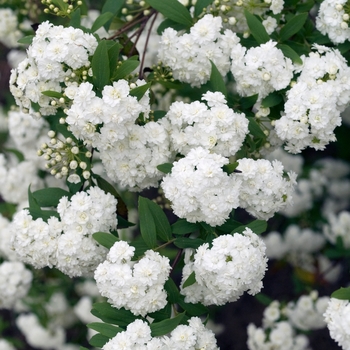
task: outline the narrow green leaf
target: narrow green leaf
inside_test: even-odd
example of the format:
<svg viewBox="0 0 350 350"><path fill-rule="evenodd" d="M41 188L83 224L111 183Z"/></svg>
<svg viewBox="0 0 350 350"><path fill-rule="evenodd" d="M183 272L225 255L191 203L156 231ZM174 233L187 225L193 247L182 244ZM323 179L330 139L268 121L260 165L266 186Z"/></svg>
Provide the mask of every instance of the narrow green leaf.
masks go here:
<svg viewBox="0 0 350 350"><path fill-rule="evenodd" d="M270 37L266 31L265 27L263 25L257 17L246 10L244 10L244 12L247 22L249 28L252 35L255 39L259 45L268 42L270 39Z"/></svg>
<svg viewBox="0 0 350 350"><path fill-rule="evenodd" d="M134 257L134 259L136 259L143 256L146 251L149 250L149 247L145 242L141 235L140 235L137 237L132 241L129 244L135 248Z"/></svg>
<svg viewBox="0 0 350 350"><path fill-rule="evenodd" d="M117 15L118 13L124 5L125 1L126 0L106 0L102 8L101 13L111 12L113 15ZM109 29L111 24L112 20L111 20L104 24L104 28L107 30Z"/></svg>
<svg viewBox="0 0 350 350"><path fill-rule="evenodd" d="M146 198L140 196L139 199L138 204L138 208L140 224L140 228L141 234L145 242L149 248L154 248L156 245L156 237L157 235L155 221L150 209Z"/></svg>
<svg viewBox="0 0 350 350"><path fill-rule="evenodd" d="M127 60L122 62L122 63L118 69L116 69L114 74L113 75L112 80L116 81L124 78L131 73L138 67L140 62L137 60L129 59Z"/></svg>
<svg viewBox="0 0 350 350"><path fill-rule="evenodd" d="M205 243L202 239L193 239L184 237L180 237L175 239L174 244L176 246L179 248L185 249L186 248L191 248L196 249L200 246Z"/></svg>
<svg viewBox="0 0 350 350"><path fill-rule="evenodd" d="M260 303L266 306L270 305L272 302L274 300L265 294L261 293L258 294L256 294L255 297Z"/></svg>
<svg viewBox="0 0 350 350"><path fill-rule="evenodd" d="M342 300L350 300L350 287L346 287L348 288L341 288L335 291L331 294L331 297L334 298Z"/></svg>
<svg viewBox="0 0 350 350"><path fill-rule="evenodd" d="M19 44L30 45L32 44L33 38L36 36L34 35L30 35L26 36L22 38L17 41Z"/></svg>
<svg viewBox="0 0 350 350"><path fill-rule="evenodd" d="M28 190L28 195L29 209L38 210L36 211L41 211L41 209L34 196L30 189L31 185L29 185Z"/></svg>
<svg viewBox="0 0 350 350"><path fill-rule="evenodd" d="M79 7L71 14L70 23L69 21L69 26L75 28L81 28L81 9Z"/></svg>
<svg viewBox="0 0 350 350"><path fill-rule="evenodd" d="M249 129L250 134L256 137L261 138L265 138L266 136L259 125L255 120L254 117L247 117L247 118L249 121L248 129Z"/></svg>
<svg viewBox="0 0 350 350"><path fill-rule="evenodd" d="M200 226L198 224L194 223L190 223L188 222L184 219L180 219L171 225L172 231L174 234L181 235L192 233L199 230Z"/></svg>
<svg viewBox="0 0 350 350"><path fill-rule="evenodd" d="M135 88L131 90L130 91L129 95L136 97L138 101L144 96L147 91L151 87L151 83L147 83L147 84L142 85Z"/></svg>
<svg viewBox="0 0 350 350"><path fill-rule="evenodd" d="M159 165L158 164L157 169L160 171L166 174L172 173L171 172L173 165L172 163L164 163Z"/></svg>
<svg viewBox="0 0 350 350"><path fill-rule="evenodd" d="M96 331L105 336L109 338L109 339L114 337L115 335L123 330L122 328L114 326L109 324L97 322L93 322L95 323L91 323L87 324L87 327Z"/></svg>
<svg viewBox="0 0 350 350"><path fill-rule="evenodd" d="M162 22L160 24L157 29L157 33L158 35L162 35L163 31L167 28L172 28L177 31L179 31L183 30L187 28L187 25L175 22L167 18Z"/></svg>
<svg viewBox="0 0 350 350"><path fill-rule="evenodd" d="M298 32L299 32L305 23L308 16L308 13L302 13L292 17L281 29L280 32L280 41L284 41L288 39Z"/></svg>
<svg viewBox="0 0 350 350"><path fill-rule="evenodd" d="M53 187L51 188L47 188L38 190L32 193L33 196L40 207L56 207L58 204L61 198L65 196L69 199L72 197L71 193L60 188L57 188Z"/></svg>
<svg viewBox="0 0 350 350"><path fill-rule="evenodd" d="M103 335L98 333L91 337L90 341L89 339L89 344L92 346L96 347L101 348L109 341L109 338Z"/></svg>
<svg viewBox="0 0 350 350"><path fill-rule="evenodd" d="M286 57L290 58L293 62L294 63L298 64L302 64L303 63L300 57L297 52L293 50L290 46L283 44L277 44L277 46L276 47L280 49Z"/></svg>
<svg viewBox="0 0 350 350"><path fill-rule="evenodd" d="M191 303L185 303L184 300L181 299L178 303L181 307L181 308L185 310L188 315L193 316L200 316L205 314L209 312L208 308L203 305L199 303L195 304Z"/></svg>
<svg viewBox="0 0 350 350"><path fill-rule="evenodd" d="M187 28L191 27L193 23L192 18L187 8L178 1L176 0L147 0L147 3L153 8L161 13L166 17L177 23L184 24Z"/></svg>
<svg viewBox="0 0 350 350"><path fill-rule="evenodd" d="M230 175L231 174L234 172L239 164L238 162L233 162L235 163L230 163L226 165L223 166L223 168L224 172L225 172Z"/></svg>
<svg viewBox="0 0 350 350"><path fill-rule="evenodd" d="M172 307L171 303L168 302L164 308L158 311L151 313L148 314L148 316L152 318L156 322L171 318L172 311Z"/></svg>
<svg viewBox="0 0 350 350"><path fill-rule="evenodd" d="M87 348L82 346L81 345L79 350L90 350Z"/></svg>
<svg viewBox="0 0 350 350"><path fill-rule="evenodd" d="M168 301L173 304L175 304L179 302L180 299L181 301L181 295L178 288L172 278L170 278L165 282L164 287L165 291L166 290L168 297Z"/></svg>
<svg viewBox="0 0 350 350"><path fill-rule="evenodd" d="M126 326L134 321L138 318L137 316L133 315L130 311L123 308L119 309L113 308L109 303L105 302L100 302L102 303L97 303L93 304L93 309L91 310L97 310L100 315L105 317L109 319L108 323L116 324L117 325L121 327L122 327Z"/></svg>
<svg viewBox="0 0 350 350"><path fill-rule="evenodd" d="M248 109L252 107L256 102L257 100L259 95L257 94L254 95L246 97L242 97L240 100L240 105L241 109Z"/></svg>
<svg viewBox="0 0 350 350"><path fill-rule="evenodd" d="M3 149L4 152L8 152L14 154L17 158L19 162L21 162L25 160L25 158L22 152L21 152L16 149L8 148Z"/></svg>
<svg viewBox="0 0 350 350"><path fill-rule="evenodd" d="M261 106L267 108L272 107L277 105L281 102L283 101L281 94L274 92L272 93L271 93L266 97L262 100Z"/></svg>
<svg viewBox="0 0 350 350"><path fill-rule="evenodd" d="M42 91L41 93L46 96L54 98L58 98L58 99L64 96L63 95L63 94L59 92L53 91Z"/></svg>
<svg viewBox="0 0 350 350"><path fill-rule="evenodd" d="M91 28L91 33L94 33L108 22L113 18L114 14L111 12L104 12L98 17L96 19L93 24Z"/></svg>
<svg viewBox="0 0 350 350"><path fill-rule="evenodd" d="M212 1L214 0L197 0L196 5L195 3L194 17L198 17L203 11L205 9L214 2Z"/></svg>
<svg viewBox="0 0 350 350"><path fill-rule="evenodd" d="M120 51L122 47L119 43L115 43L110 47L108 48L109 64L112 75L114 75L114 73L116 69L119 58Z"/></svg>
<svg viewBox="0 0 350 350"><path fill-rule="evenodd" d="M224 96L227 96L227 92L226 85L223 78L221 74L214 63L211 60L211 67L210 84L214 92L219 91L217 92L221 92Z"/></svg>
<svg viewBox="0 0 350 350"><path fill-rule="evenodd" d="M194 271L193 271L186 280L183 285L183 288L185 288L192 285L196 282L195 273Z"/></svg>
<svg viewBox="0 0 350 350"><path fill-rule="evenodd" d="M109 60L108 53L107 44L105 40L102 40L98 45L93 56L91 66L93 74L93 82L97 89L102 91L105 86L109 84L110 74Z"/></svg>
<svg viewBox="0 0 350 350"><path fill-rule="evenodd" d="M172 331L173 330L179 325L185 314L186 313L183 313L179 314L175 317L171 319L164 320L159 322L150 324L151 332L151 334L153 337L165 335Z"/></svg>
<svg viewBox="0 0 350 350"><path fill-rule="evenodd" d="M260 234L266 231L267 227L267 222L264 220L254 220L254 221L248 224L240 226L234 229L231 233L232 234L237 233L241 233L247 228L251 229L255 234Z"/></svg>
<svg viewBox="0 0 350 350"><path fill-rule="evenodd" d="M118 238L113 235L114 234L103 232L97 232L92 234L93 238L100 244L108 249L110 249L118 240L119 242Z"/></svg>

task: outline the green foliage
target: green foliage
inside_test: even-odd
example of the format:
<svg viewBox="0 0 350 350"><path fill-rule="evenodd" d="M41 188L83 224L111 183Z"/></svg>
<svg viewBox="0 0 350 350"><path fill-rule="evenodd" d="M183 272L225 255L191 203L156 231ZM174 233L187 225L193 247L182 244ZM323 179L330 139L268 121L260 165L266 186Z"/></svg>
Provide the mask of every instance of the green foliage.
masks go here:
<svg viewBox="0 0 350 350"><path fill-rule="evenodd" d="M151 334L153 337L165 335L169 333L173 330L179 325L183 318L185 314L186 313L183 313L179 314L173 318L150 324L151 332Z"/></svg>
<svg viewBox="0 0 350 350"><path fill-rule="evenodd" d="M211 60L211 66L210 85L211 87L213 92L217 92L216 91L220 92L225 96L227 96L227 92L226 85L223 78L221 74L214 63Z"/></svg>
<svg viewBox="0 0 350 350"><path fill-rule="evenodd" d="M99 43L92 59L91 66L93 74L93 83L96 88L101 93L105 85L109 85L110 79L110 72L108 51L107 42L103 40L99 42Z"/></svg>
<svg viewBox="0 0 350 350"><path fill-rule="evenodd" d="M292 17L281 29L279 35L280 40L281 42L285 41L300 31L300 30L304 25L308 17L308 13L302 13Z"/></svg>
<svg viewBox="0 0 350 350"><path fill-rule="evenodd" d="M96 19L91 28L91 33L93 33L95 32L103 26L105 26L107 22L110 22L114 15L112 12L104 12L98 17Z"/></svg>
<svg viewBox="0 0 350 350"><path fill-rule="evenodd" d="M171 172L173 165L172 163L163 163L165 164L161 164L157 166L157 169L162 172L166 174L172 173Z"/></svg>
<svg viewBox="0 0 350 350"><path fill-rule="evenodd" d="M114 234L103 232L97 232L92 235L95 240L100 244L108 249L110 249L118 240L118 238L113 235Z"/></svg>
<svg viewBox="0 0 350 350"><path fill-rule="evenodd" d="M252 35L255 39L259 45L267 42L270 40L270 36L267 33L265 28L261 22L257 17L246 10L244 10L244 14L246 18L248 26Z"/></svg>
<svg viewBox="0 0 350 350"><path fill-rule="evenodd" d="M110 339L123 330L122 328L109 324L105 323L93 322L95 323L91 323L87 324L87 327L94 330L98 332L102 335Z"/></svg>
<svg viewBox="0 0 350 350"><path fill-rule="evenodd" d="M331 294L331 297L334 298L342 300L349 300L350 302L350 287L346 287L348 288L341 288L335 291Z"/></svg>

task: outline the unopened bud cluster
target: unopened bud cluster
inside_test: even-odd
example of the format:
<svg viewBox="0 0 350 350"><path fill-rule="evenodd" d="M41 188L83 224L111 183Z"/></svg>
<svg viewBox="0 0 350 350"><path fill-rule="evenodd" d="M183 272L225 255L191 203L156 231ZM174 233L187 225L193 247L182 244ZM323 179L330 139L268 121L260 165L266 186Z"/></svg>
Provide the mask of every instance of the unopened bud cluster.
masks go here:
<svg viewBox="0 0 350 350"><path fill-rule="evenodd" d="M78 169L81 169L83 178L87 180L90 176L90 172L88 169L88 164L84 161L81 160L81 152L79 148L75 143L71 137L61 140L52 129L47 133L50 138L49 143L42 144L40 150L37 151L38 156L43 156L46 161L45 168L49 170L52 175L59 179L70 175L74 180L69 182L80 182L80 176L76 173ZM85 157L90 158L92 153L88 151L85 153Z"/></svg>
<svg viewBox="0 0 350 350"><path fill-rule="evenodd" d="M48 14L52 14L63 17L68 16L74 11L75 11L77 7L81 6L84 3L80 0L77 1L73 0L63 0L62 3L53 2L52 0L42 0L41 3L47 7L44 9L44 13Z"/></svg>

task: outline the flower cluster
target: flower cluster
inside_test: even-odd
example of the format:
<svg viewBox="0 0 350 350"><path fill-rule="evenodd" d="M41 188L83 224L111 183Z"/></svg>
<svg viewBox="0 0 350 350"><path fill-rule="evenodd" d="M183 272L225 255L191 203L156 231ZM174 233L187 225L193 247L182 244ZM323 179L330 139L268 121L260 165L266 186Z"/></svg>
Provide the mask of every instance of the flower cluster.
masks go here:
<svg viewBox="0 0 350 350"><path fill-rule="evenodd" d="M312 147L318 150L322 150L330 142L335 140L334 129L341 124L340 114L346 107L350 100L350 69L347 64L345 59L338 50L328 48L323 46L315 45L316 52L310 53L309 57L304 58L303 65L301 73L293 87L287 93L287 100L284 107L284 113L280 119L275 121L275 127L278 137L285 141L286 145L285 149L292 153L298 153L306 147Z"/></svg>
<svg viewBox="0 0 350 350"><path fill-rule="evenodd" d="M10 48L16 47L19 45L17 41L24 35L18 27L18 23L17 14L10 8L0 8L0 42L6 46Z"/></svg>
<svg viewBox="0 0 350 350"><path fill-rule="evenodd" d="M178 36L178 32L171 28L165 29L162 35L158 55L158 57L164 65L168 66L172 69L174 78L184 82L190 83L193 86L199 86L205 83L209 80L211 71L211 61L215 64L219 71L224 76L229 71L230 63L229 57L231 48L239 42L239 39L233 31L227 30L222 35L220 32L222 28L222 19L208 14L203 17L190 29L190 33L186 33Z"/></svg>
<svg viewBox="0 0 350 350"><path fill-rule="evenodd" d="M52 99L42 94L43 91L50 91L61 92L63 85L75 81L79 82L87 78L90 63L89 58L94 52L97 46L97 39L91 34L85 34L82 30L71 27L55 26L47 21L39 25L32 43L27 52L27 58L20 63L17 68L12 70L10 81L10 90L16 100L16 102L24 111L31 111L32 102L40 106L39 112L42 116L50 115L56 113L57 107L66 105L63 97L59 102L51 103ZM34 118L39 115L33 113Z"/></svg>
<svg viewBox="0 0 350 350"><path fill-rule="evenodd" d="M187 251L185 255L185 265L183 269L183 273L181 285L181 292L185 297L186 302L196 303L199 302L205 305L222 305L228 302L236 301L245 291L252 295L258 293L262 287L262 279L267 268L267 259L265 255L265 245L261 239L247 227L242 234L236 233L233 235L223 235L214 239L210 249L208 243L201 245L192 258L192 251ZM193 284L184 288L184 283L194 271L196 282Z"/></svg>
<svg viewBox="0 0 350 350"><path fill-rule="evenodd" d="M0 309L11 309L15 304L19 300L26 296L31 286L32 282L32 272L26 268L22 262L14 262L4 261L0 266Z"/></svg>
<svg viewBox="0 0 350 350"><path fill-rule="evenodd" d="M231 55L232 62L231 67L231 71L235 79L237 91L241 96L250 96L255 94L259 94L258 100L261 100L273 91L283 89L287 87L293 77L293 73L294 67L291 60L283 55L282 51L276 47L277 42L270 41L257 47L247 49L238 43L232 48Z"/></svg>
<svg viewBox="0 0 350 350"><path fill-rule="evenodd" d="M218 350L216 343L215 337L213 332L205 328L201 321L198 317L193 317L188 320L188 325L178 325L168 336L160 337L151 337L151 330L147 323L141 320L136 320L128 325L126 331L119 333L107 343L103 346L102 350L112 350L116 349L133 350L154 349L165 350L169 349L174 350L193 350L197 349L210 350Z"/></svg>
<svg viewBox="0 0 350 350"><path fill-rule="evenodd" d="M249 213L258 218L266 220L273 216L275 212L279 211L291 202L293 190L296 183L296 174L293 172L288 172L288 179L283 177L283 164L276 160L272 162L263 159L255 160L248 158L239 159L237 170L242 172L236 175L242 182L239 195L240 203L240 207L246 209Z"/></svg>
<svg viewBox="0 0 350 350"><path fill-rule="evenodd" d="M226 157L233 156L240 149L248 131L248 120L243 113L237 113L228 107L224 95L219 92L208 92L202 96L202 100L207 102L209 108L203 103L197 101L190 104L186 104L182 101L172 103L166 116L169 120L171 125L171 133L170 135L172 146L178 152L185 155L193 148L200 147L207 149Z"/></svg>
<svg viewBox="0 0 350 350"><path fill-rule="evenodd" d="M152 250L146 251L143 257L135 263L131 261L135 248L122 241L117 241L111 248L105 261L99 265L95 271L94 277L101 295L107 297L109 301L114 307L119 308L123 307L136 315L140 315L144 316L148 313L152 313L161 309L167 304L167 294L164 289L164 284L169 277L170 269L169 259Z"/></svg>
<svg viewBox="0 0 350 350"><path fill-rule="evenodd" d="M117 201L112 195L103 191L97 187L91 187L85 192L79 192L70 198L62 197L57 207L58 218L52 215L46 222L41 218L34 220L27 209L21 211L15 215L13 228L13 246L22 262L32 264L35 268L50 267L54 266L69 276L91 275L97 265L103 261L107 251L92 238L92 234L99 231L107 232L116 228L117 221L115 212Z"/></svg>
<svg viewBox="0 0 350 350"><path fill-rule="evenodd" d="M350 39L350 29L348 23L349 23L350 15L346 8L348 7L347 0L341 0L335 1L329 0L325 0L321 2L318 14L316 18L316 27L322 34L327 35L331 41L335 44L342 43Z"/></svg>
<svg viewBox="0 0 350 350"><path fill-rule="evenodd" d="M144 120L146 122L150 111L148 92L139 101L130 94L133 88L143 85L145 81L139 81L130 85L127 81L122 79L110 86L105 86L102 92L102 98L98 97L93 90L93 85L87 82L77 85L72 85L66 88L65 93L73 102L70 108L66 112L68 116L65 120L73 134L79 139L83 140L85 144L94 146L99 150L99 154L108 176L113 180L118 181L122 186L135 190L157 185L163 174L156 167L173 159L173 153L170 149L168 131L166 124L163 119L157 122L149 121L144 125L134 124L142 112Z"/></svg>
<svg viewBox="0 0 350 350"><path fill-rule="evenodd" d="M333 338L343 350L349 349L350 345L350 321L349 317L350 311L350 305L348 300L342 300L331 297L326 311L324 314L325 320L330 333L331 338Z"/></svg>
<svg viewBox="0 0 350 350"><path fill-rule="evenodd" d="M185 157L174 163L171 174L164 177L161 185L166 198L170 200L172 204L172 208L175 214L182 218L186 218L189 222L203 221L213 226L219 225L223 224L228 217L233 208L237 208L239 204L239 192L241 181L236 178L234 174L228 175L222 170L222 166L228 163L228 159L214 153L212 154L207 150L200 147L191 150Z"/></svg>

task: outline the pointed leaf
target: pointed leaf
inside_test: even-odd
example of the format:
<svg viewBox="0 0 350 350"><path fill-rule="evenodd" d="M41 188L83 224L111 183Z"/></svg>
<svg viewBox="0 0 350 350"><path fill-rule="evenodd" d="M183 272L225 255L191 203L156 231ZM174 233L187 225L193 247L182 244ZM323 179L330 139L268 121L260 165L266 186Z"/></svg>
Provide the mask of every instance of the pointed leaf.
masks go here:
<svg viewBox="0 0 350 350"><path fill-rule="evenodd" d="M101 334L95 334L89 341L89 343L90 345L95 347L102 348L109 340L109 338Z"/></svg>
<svg viewBox="0 0 350 350"><path fill-rule="evenodd" d="M276 47L280 49L286 57L290 58L293 62L294 63L298 64L302 64L303 63L300 57L297 52L293 50L290 46L283 44L278 44Z"/></svg>
<svg viewBox="0 0 350 350"><path fill-rule="evenodd" d="M140 62L137 60L129 59L127 60L122 62L122 63L118 69L117 68L112 78L115 81L122 79L123 79L128 75L134 71L139 65Z"/></svg>
<svg viewBox="0 0 350 350"><path fill-rule="evenodd" d="M172 278L170 278L165 282L164 287L165 291L166 290L168 297L168 301L173 304L175 304L179 302L180 299L181 301L181 295L178 288Z"/></svg>
<svg viewBox="0 0 350 350"><path fill-rule="evenodd" d="M130 90L130 95L136 97L138 101L142 98L149 89L151 87L151 83L147 83L147 84L142 85Z"/></svg>
<svg viewBox="0 0 350 350"><path fill-rule="evenodd" d="M177 23L180 23L184 25L188 28L191 27L193 22L190 14L186 7L176 0L147 0L147 3L153 8L161 13L166 17Z"/></svg>
<svg viewBox="0 0 350 350"><path fill-rule="evenodd" d="M205 243L202 239L193 238L195 239L193 239L184 237L180 237L175 239L174 244L176 246L179 248L183 248L183 249L187 248L191 248L196 249L200 246Z"/></svg>
<svg viewBox="0 0 350 350"><path fill-rule="evenodd" d="M179 314L175 317L171 319L164 320L159 322L150 324L151 332L151 333L153 337L165 335L172 331L173 330L179 325L185 314L186 313L183 313Z"/></svg>
<svg viewBox="0 0 350 350"><path fill-rule="evenodd" d="M114 72L117 66L117 61L118 63L120 51L122 47L119 43L115 43L110 47L108 48L109 64L111 72L113 72L112 76L113 74L114 76Z"/></svg>
<svg viewBox="0 0 350 350"><path fill-rule="evenodd" d="M103 26L113 18L114 14L110 12L104 12L98 17L96 19L93 24L91 28L91 33L93 33L95 32Z"/></svg>
<svg viewBox="0 0 350 350"><path fill-rule="evenodd" d="M261 106L267 108L272 107L277 105L284 100L283 99L281 95L281 94L275 92L270 94L262 100Z"/></svg>
<svg viewBox="0 0 350 350"><path fill-rule="evenodd" d="M172 231L173 233L178 235L182 235L194 232L199 230L200 226L198 224L194 223L190 223L188 222L184 219L180 219L171 225Z"/></svg>
<svg viewBox="0 0 350 350"><path fill-rule="evenodd" d="M19 44L30 45L32 44L33 38L36 36L34 35L30 35L26 36L22 38L17 41Z"/></svg>
<svg viewBox="0 0 350 350"><path fill-rule="evenodd" d="M126 0L106 0L102 8L101 13L111 12L114 15L118 14L118 13L124 5L125 1ZM113 20L111 20L104 24L104 28L108 31L109 28L112 21Z"/></svg>
<svg viewBox="0 0 350 350"><path fill-rule="evenodd" d="M227 96L227 92L226 85L223 78L221 74L214 63L211 60L211 69L210 84L214 92L216 92L216 91L220 92L225 96Z"/></svg>
<svg viewBox="0 0 350 350"><path fill-rule="evenodd" d="M247 228L251 229L255 234L260 234L266 231L267 227L267 222L264 220L257 220L245 225L243 225L234 229L231 233L232 234L237 233L241 233Z"/></svg>
<svg viewBox="0 0 350 350"><path fill-rule="evenodd" d="M114 234L103 232L97 232L92 235L95 240L100 244L108 249L110 249L118 240L119 242L118 238L113 235Z"/></svg>
<svg viewBox="0 0 350 350"><path fill-rule="evenodd" d="M188 27L183 24L175 22L167 18L162 22L160 24L157 29L157 33L158 35L162 35L163 31L167 28L172 28L177 31L180 31L185 29Z"/></svg>
<svg viewBox="0 0 350 350"><path fill-rule="evenodd" d="M331 294L331 297L334 298L342 300L350 300L350 287L346 287L348 288L341 288L335 291Z"/></svg>
<svg viewBox="0 0 350 350"><path fill-rule="evenodd" d="M71 193L60 188L57 188L53 187L51 188L47 188L39 190L36 191L32 194L36 201L40 207L56 207L61 199L61 198L65 196L69 199L72 197Z"/></svg>
<svg viewBox="0 0 350 350"><path fill-rule="evenodd" d="M302 13L292 17L281 29L280 32L280 41L284 41L288 39L298 32L300 31L300 30L304 25L308 17L308 13Z"/></svg>
<svg viewBox="0 0 350 350"><path fill-rule="evenodd" d="M58 99L62 97L63 97L63 93L61 93L54 91L42 91L41 93L46 96L54 98L58 98Z"/></svg>
<svg viewBox="0 0 350 350"><path fill-rule="evenodd" d="M107 44L105 40L102 40L98 45L93 56L91 66L93 74L93 83L96 88L101 91L103 90L104 86L108 85L110 77L110 72L108 52Z"/></svg>
<svg viewBox="0 0 350 350"><path fill-rule="evenodd" d="M259 95L257 94L254 95L246 97L242 97L240 100L240 103L241 109L246 109L250 108L255 104L257 100Z"/></svg>
<svg viewBox="0 0 350 350"><path fill-rule="evenodd" d="M257 122L256 122L254 117L247 117L247 118L249 121L248 129L249 129L250 134L256 137L261 138L265 138L266 136Z"/></svg>
<svg viewBox="0 0 350 350"><path fill-rule="evenodd" d="M200 15L203 11L205 9L214 2L211 0L197 0L196 5L195 3L195 7L194 16L196 17Z"/></svg>
<svg viewBox="0 0 350 350"><path fill-rule="evenodd" d="M173 165L172 163L164 163L159 165L158 164L157 169L160 171L166 174L172 173L171 172Z"/></svg>
<svg viewBox="0 0 350 350"><path fill-rule="evenodd" d="M194 271L193 271L186 280L183 285L182 288L185 288L192 285L196 282L195 273Z"/></svg>
<svg viewBox="0 0 350 350"><path fill-rule="evenodd" d="M268 42L270 39L270 37L266 31L265 27L263 25L256 16L252 14L248 11L244 9L244 12L247 22L249 28L252 35L255 39L259 45Z"/></svg>
<svg viewBox="0 0 350 350"><path fill-rule="evenodd" d="M158 311L151 313L148 314L148 316L155 320L155 322L171 318L172 310L172 305L168 302L164 308Z"/></svg>
<svg viewBox="0 0 350 350"><path fill-rule="evenodd" d="M183 302L185 301L181 299L178 303L181 307L181 308L185 310L188 315L193 316L200 316L208 313L209 311L207 307L200 303L195 304L191 303L189 303Z"/></svg>
<svg viewBox="0 0 350 350"><path fill-rule="evenodd" d="M154 248L156 245L156 234L157 236L155 221L148 205L147 200L146 198L139 196L138 208L140 224L140 228L141 234L145 242L149 248Z"/></svg>
<svg viewBox="0 0 350 350"><path fill-rule="evenodd" d="M109 338L109 339L114 337L115 335L123 330L122 328L111 325L106 323L94 322L92 323L87 324L87 327L96 331L105 336Z"/></svg>

